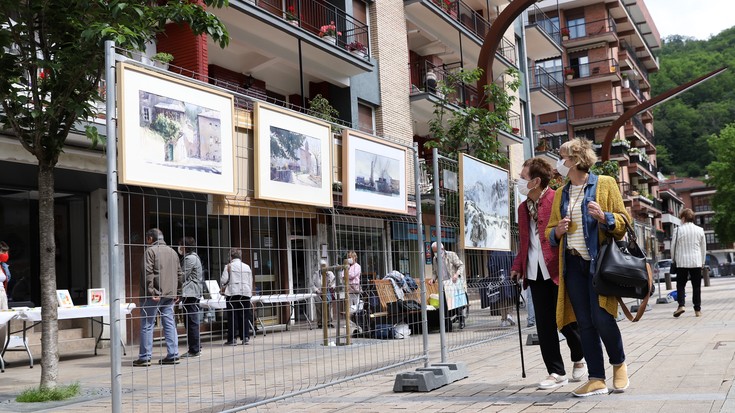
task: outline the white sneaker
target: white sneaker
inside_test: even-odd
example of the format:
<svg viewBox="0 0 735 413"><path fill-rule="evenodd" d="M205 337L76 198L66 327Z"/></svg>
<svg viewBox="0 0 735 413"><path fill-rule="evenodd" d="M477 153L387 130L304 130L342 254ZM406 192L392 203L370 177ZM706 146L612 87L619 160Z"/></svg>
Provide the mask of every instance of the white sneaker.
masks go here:
<svg viewBox="0 0 735 413"><path fill-rule="evenodd" d="M511 325L509 321L507 320L502 320L500 323L500 327L510 327Z"/></svg>
<svg viewBox="0 0 735 413"><path fill-rule="evenodd" d="M583 358L582 360L573 363L572 382L578 382L582 380L582 378L588 374L588 368ZM582 367L578 367L579 364Z"/></svg>
<svg viewBox="0 0 735 413"><path fill-rule="evenodd" d="M539 383L538 388L544 390L550 390L558 388L568 383L566 376L561 376L557 374L552 373L544 380Z"/></svg>
<svg viewBox="0 0 735 413"><path fill-rule="evenodd" d="M507 320L511 326L516 324L512 317L513 316L508 315L507 318Z"/></svg>

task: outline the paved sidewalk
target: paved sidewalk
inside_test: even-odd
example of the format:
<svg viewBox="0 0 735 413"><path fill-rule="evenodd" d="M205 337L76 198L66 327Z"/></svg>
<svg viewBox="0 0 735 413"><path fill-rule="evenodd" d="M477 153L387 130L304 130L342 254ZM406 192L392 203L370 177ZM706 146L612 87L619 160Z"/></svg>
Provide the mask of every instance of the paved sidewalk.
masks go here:
<svg viewBox="0 0 735 413"><path fill-rule="evenodd" d="M262 412L382 412L396 410L431 412L542 412L546 411L571 412L735 412L735 327L735 278L713 278L711 287L703 288L703 317L697 319L689 301L686 313L677 319L671 317L677 303L657 304L653 303L641 322L634 324L626 321L620 321L632 385L625 393L579 399L571 397L570 392L579 384L571 383L554 391L536 390L536 383L546 376L538 346L523 346L527 378L522 378L517 335L450 353L448 361L467 363L470 377L427 393L392 393L396 373L415 369L409 368L374 374L367 377L262 406L251 410ZM0 374L0 412L51 411L57 412L110 411L109 382L109 358L105 355L95 357L85 354L63 358L60 367L60 382L79 381L85 391L82 398L61 404L24 405L11 401L21 390L39 384L40 366L29 369L10 354L11 366ZM123 411L146 411L146 406L123 405ZM439 362L439 349L432 354L432 362ZM566 346L562 343L563 354L568 357ZM128 354L136 352L136 348L128 348ZM608 366L608 377L613 376Z"/></svg>

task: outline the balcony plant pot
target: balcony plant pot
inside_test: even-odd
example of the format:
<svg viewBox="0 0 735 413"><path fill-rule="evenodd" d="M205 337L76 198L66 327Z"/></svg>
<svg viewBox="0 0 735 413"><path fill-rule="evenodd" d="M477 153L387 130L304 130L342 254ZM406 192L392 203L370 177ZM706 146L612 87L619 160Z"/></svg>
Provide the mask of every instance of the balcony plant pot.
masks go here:
<svg viewBox="0 0 735 413"><path fill-rule="evenodd" d="M294 26L297 27L299 27L299 23L298 20L288 20L288 24L289 23Z"/></svg>
<svg viewBox="0 0 735 413"><path fill-rule="evenodd" d="M566 78L567 80L571 80L573 79L573 75L572 74L568 74L567 76L566 74Z"/></svg>
<svg viewBox="0 0 735 413"><path fill-rule="evenodd" d="M362 50L352 50L351 53L355 56L361 59L365 59L366 57L366 53Z"/></svg>
<svg viewBox="0 0 735 413"><path fill-rule="evenodd" d="M326 42L336 45L337 43L337 38L333 36L323 36L322 39L323 40Z"/></svg>
<svg viewBox="0 0 735 413"><path fill-rule="evenodd" d="M623 88L629 88L630 86L630 81L628 77L623 77L621 83Z"/></svg>

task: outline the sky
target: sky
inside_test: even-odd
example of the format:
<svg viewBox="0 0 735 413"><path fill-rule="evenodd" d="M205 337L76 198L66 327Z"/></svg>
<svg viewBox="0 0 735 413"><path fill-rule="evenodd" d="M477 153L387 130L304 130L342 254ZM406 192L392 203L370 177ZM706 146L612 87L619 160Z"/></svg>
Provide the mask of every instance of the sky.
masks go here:
<svg viewBox="0 0 735 413"><path fill-rule="evenodd" d="M662 38L675 34L693 37L699 40L706 40L712 35L716 35L722 31L735 25L735 1L731 0L644 0L647 7Z"/></svg>

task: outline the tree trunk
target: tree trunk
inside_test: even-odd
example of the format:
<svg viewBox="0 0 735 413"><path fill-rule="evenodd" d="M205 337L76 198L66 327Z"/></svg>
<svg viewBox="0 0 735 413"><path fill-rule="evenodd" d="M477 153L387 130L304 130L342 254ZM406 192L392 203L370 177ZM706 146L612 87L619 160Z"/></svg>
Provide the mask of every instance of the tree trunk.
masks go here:
<svg viewBox="0 0 735 413"><path fill-rule="evenodd" d="M39 162L38 180L39 200L39 228L40 250L40 274L42 317L42 333L41 342L42 346L41 375L40 388L56 388L58 376L58 303L56 295L56 278L55 261L56 257L54 213L54 166Z"/></svg>

